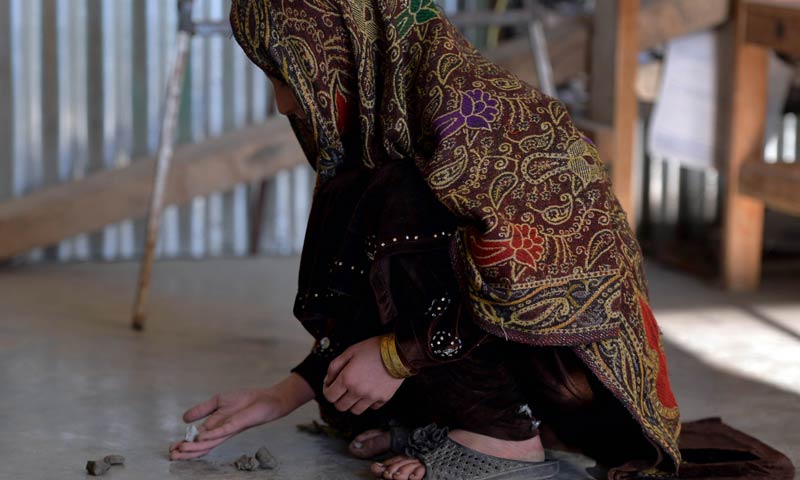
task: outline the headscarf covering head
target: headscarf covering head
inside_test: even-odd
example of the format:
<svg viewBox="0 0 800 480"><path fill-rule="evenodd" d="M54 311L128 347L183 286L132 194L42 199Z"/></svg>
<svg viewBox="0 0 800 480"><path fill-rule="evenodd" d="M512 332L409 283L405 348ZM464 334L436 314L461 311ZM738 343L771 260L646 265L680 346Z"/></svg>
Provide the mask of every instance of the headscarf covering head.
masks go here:
<svg viewBox="0 0 800 480"><path fill-rule="evenodd" d="M235 0L230 14L235 37L250 58L269 75L287 83L295 93L309 119L309 133L313 138L300 139L302 144L315 143L314 157L309 158L324 183L347 159L341 132L353 122L362 147L358 160L370 169L385 161L414 158L421 154L432 154L437 143L430 133L453 134L467 121L487 130L497 111L479 100L488 94L471 91L480 109L465 113L469 118L445 118L435 130L430 129L434 117L442 107L449 106L465 111L459 87L469 87L458 68L472 71L505 88L522 87L521 81L509 78L507 72L484 60L444 16L433 0ZM459 85L457 89L442 88L452 74ZM421 151L423 143L428 147L426 152Z"/></svg>
<svg viewBox="0 0 800 480"><path fill-rule="evenodd" d="M309 161L319 174L320 182L330 178L345 161L346 155L342 134L351 125L354 99L358 98L357 91L355 55L350 46L350 36L337 1L277 0L260 0L256 1L233 1L230 17L235 37L251 60L270 76L287 84L294 93L306 115L305 121L289 117ZM364 151L364 158L372 158L371 152Z"/></svg>

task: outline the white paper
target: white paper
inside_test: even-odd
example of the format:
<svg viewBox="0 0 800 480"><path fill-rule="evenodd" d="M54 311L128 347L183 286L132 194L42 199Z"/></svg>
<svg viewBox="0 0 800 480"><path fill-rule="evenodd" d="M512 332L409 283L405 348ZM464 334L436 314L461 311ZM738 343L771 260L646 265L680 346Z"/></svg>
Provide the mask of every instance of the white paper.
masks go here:
<svg viewBox="0 0 800 480"><path fill-rule="evenodd" d="M766 146L765 151L765 162L772 163L783 161L790 161L793 154L793 148L786 148L788 137L783 130L784 120L783 112L790 89L794 73L793 67L777 57L773 52L770 58L769 69L769 97L767 107L767 119L765 127ZM784 134L784 147L783 158L778 158L778 138Z"/></svg>
<svg viewBox="0 0 800 480"><path fill-rule="evenodd" d="M714 166L717 150L716 133L717 111L717 59L718 45L717 34L710 32L701 32L672 40L667 46L664 71L660 91L652 117L647 140L648 153L655 158L674 160L686 166L704 169Z"/></svg>
<svg viewBox="0 0 800 480"><path fill-rule="evenodd" d="M701 32L675 39L668 43L661 87L652 116L647 141L647 149L650 156L654 158L675 161L686 167L702 169L713 168L720 148L717 133L718 68L719 34L712 32ZM769 82L768 110L766 119L767 161L775 161L770 158L771 144L776 144L782 117L782 112L792 79L793 70L773 54L770 60L768 76Z"/></svg>

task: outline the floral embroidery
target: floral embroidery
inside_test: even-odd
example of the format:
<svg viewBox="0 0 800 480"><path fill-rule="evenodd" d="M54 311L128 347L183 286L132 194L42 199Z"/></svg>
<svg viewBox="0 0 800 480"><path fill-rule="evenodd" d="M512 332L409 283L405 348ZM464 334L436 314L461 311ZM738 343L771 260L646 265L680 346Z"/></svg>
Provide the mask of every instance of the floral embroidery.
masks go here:
<svg viewBox="0 0 800 480"><path fill-rule="evenodd" d="M669 380L669 374L665 355L661 343L661 335L655 318L646 300L640 296L639 301L643 314L645 329L647 343L658 359L658 365L656 385L656 391L659 398L664 407L672 409L677 408L677 403L671 388Z"/></svg>
<svg viewBox="0 0 800 480"><path fill-rule="evenodd" d="M433 124L439 138L442 139L449 137L461 129L465 125L469 128L476 129L491 130L490 122L494 122L499 113L497 100L492 98L490 94L479 89L473 89L461 95L461 102L460 109L445 115L434 121Z"/></svg>
<svg viewBox="0 0 800 480"><path fill-rule="evenodd" d="M434 0L410 0L409 7L400 14L397 18L397 29L399 38L404 38L411 30L416 25L423 24L437 17L439 12Z"/></svg>
<svg viewBox="0 0 800 480"><path fill-rule="evenodd" d="M537 229L526 224L519 225L511 224L512 233L510 238L497 240L481 238L473 236L471 238L473 258L479 266L484 267L495 265L513 259L519 263L535 269L544 249L542 245L544 241L538 234Z"/></svg>

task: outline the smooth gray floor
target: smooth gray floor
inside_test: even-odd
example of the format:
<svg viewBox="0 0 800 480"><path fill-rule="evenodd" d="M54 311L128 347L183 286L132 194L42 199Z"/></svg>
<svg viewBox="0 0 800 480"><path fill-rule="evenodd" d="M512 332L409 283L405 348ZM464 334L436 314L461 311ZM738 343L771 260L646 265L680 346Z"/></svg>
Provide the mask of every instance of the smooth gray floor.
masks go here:
<svg viewBox="0 0 800 480"><path fill-rule="evenodd" d="M127 327L137 266L129 264L19 267L0 270L0 479L83 479L85 461L116 452L127 456L127 466L112 470L105 479L205 478L345 479L368 478L368 463L347 458L344 443L297 432L294 426L316 417L311 405L276 423L250 431L226 443L202 461L170 463L166 457L168 443L183 436L182 411L217 392L241 387L267 385L279 379L304 356L311 342L290 313L296 278L297 259L263 259L157 263L150 319L145 332L135 333ZM796 275L780 274L769 277L764 292L751 296L727 295L694 279L652 266L648 269L655 311L664 331L674 385L685 419L716 415L787 453L796 464L800 459L800 300ZM244 453L252 454L265 444L282 463L276 472L236 473L228 464Z"/></svg>

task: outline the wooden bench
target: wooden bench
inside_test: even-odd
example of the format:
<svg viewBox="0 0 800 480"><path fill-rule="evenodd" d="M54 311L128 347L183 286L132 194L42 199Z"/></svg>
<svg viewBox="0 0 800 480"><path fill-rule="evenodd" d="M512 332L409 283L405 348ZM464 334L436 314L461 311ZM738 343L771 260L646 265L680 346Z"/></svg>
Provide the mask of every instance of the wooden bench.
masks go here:
<svg viewBox="0 0 800 480"><path fill-rule="evenodd" d="M796 215L800 214L800 164L766 164L763 159L765 119L767 107L768 61L770 49L793 56L800 56L800 0L735 0L732 24L727 38L730 46L729 69L729 102L724 103L730 120L726 130L727 156L722 173L726 180L723 217L722 260L723 280L726 288L737 291L750 291L758 288L761 276L764 214L765 206Z"/></svg>

